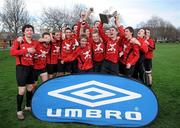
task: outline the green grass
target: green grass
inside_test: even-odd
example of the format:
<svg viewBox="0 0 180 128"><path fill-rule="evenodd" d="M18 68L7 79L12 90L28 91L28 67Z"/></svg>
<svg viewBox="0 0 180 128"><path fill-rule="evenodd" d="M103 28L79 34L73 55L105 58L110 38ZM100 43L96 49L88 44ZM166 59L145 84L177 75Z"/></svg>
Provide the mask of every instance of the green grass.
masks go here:
<svg viewBox="0 0 180 128"><path fill-rule="evenodd" d="M156 46L155 57L153 61L153 89L157 96L159 103L159 113L157 119L153 123L145 128L179 128L180 126L180 69L180 44L157 44ZM84 125L72 123L65 124L63 123L49 123L40 121L36 119L29 113L25 113L26 119L23 121L18 121L16 118L16 100L17 88L15 76L15 58L9 56L9 51L0 51L0 128L57 128L100 128L97 126Z"/></svg>

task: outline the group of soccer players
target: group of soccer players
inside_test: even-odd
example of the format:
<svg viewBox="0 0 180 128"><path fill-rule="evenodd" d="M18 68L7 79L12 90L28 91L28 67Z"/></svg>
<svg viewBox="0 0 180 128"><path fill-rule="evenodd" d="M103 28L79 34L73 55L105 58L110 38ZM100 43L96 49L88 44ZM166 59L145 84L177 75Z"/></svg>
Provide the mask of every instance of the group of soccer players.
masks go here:
<svg viewBox="0 0 180 128"><path fill-rule="evenodd" d="M87 20L86 20L90 12L82 12L80 15L80 19L72 28L64 26L61 31L57 31L53 33L44 32L39 40L34 40L32 37L34 30L33 26L28 24L22 27L22 31L24 36L18 38L14 40L13 45L10 51L11 55L16 57L16 77L18 86L17 103L17 118L21 120L25 119L22 109L22 104L24 95L26 92L26 105L24 109L31 112L31 101L34 90L38 83L38 77L40 76L43 82L49 79L57 76L61 76L74 73L84 73L88 72L105 73L117 75L122 74L128 77L131 77L139 80L143 83L150 87L151 87L152 83L152 65L153 51L155 48L155 44L153 40L150 36L150 30L141 28L138 32L136 37L134 37L135 33L133 27L128 27L124 28L120 23L118 14L114 16L115 22L115 26L104 28L104 24L97 20L92 27L88 24Z"/></svg>

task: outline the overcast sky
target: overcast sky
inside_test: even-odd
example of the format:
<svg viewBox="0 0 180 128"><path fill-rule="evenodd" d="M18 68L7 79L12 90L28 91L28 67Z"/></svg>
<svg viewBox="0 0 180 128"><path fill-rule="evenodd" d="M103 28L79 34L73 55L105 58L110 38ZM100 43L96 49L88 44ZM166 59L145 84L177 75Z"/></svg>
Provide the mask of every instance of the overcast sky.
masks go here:
<svg viewBox="0 0 180 128"><path fill-rule="evenodd" d="M143 21L145 22L153 16L158 16L164 19L165 20L170 21L174 26L179 27L180 27L180 0L25 0L27 7L28 10L31 16L38 17L40 17L42 12L42 8L51 7L53 7L72 8L74 4L83 4L87 6L88 7L94 7L94 14L97 18L99 13L106 9L118 10L118 11L121 15L123 19L123 24L126 25L136 27L139 23ZM3 5L3 1L5 0L0 0L0 9Z"/></svg>

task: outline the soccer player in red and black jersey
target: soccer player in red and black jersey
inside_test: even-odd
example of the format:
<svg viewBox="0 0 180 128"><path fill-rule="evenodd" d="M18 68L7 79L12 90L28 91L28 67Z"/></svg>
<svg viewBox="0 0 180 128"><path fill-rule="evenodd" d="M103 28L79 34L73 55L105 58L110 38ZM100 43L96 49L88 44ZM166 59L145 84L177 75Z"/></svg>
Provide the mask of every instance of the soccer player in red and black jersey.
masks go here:
<svg viewBox="0 0 180 128"><path fill-rule="evenodd" d="M77 47L79 45L76 38L74 37L71 29L70 28L66 28L65 31L65 39L62 43L61 48L61 59L63 60L67 58L69 57L67 56L71 56L72 53L73 55L73 52ZM72 67L73 61L74 61L76 60L71 61L73 60L68 60L68 61L62 64L61 67L61 72L65 72L65 74L69 74L72 73Z"/></svg>
<svg viewBox="0 0 180 128"><path fill-rule="evenodd" d="M139 58L139 46L136 44L139 44L138 40L133 37L134 33L134 29L131 27L126 27L124 31L125 31L125 34L123 40L122 38L122 43L120 45L121 52L119 53L120 59L120 74L123 74L129 77L131 77L133 75L134 71L135 65L137 62Z"/></svg>
<svg viewBox="0 0 180 128"><path fill-rule="evenodd" d="M80 19L77 24L78 28L77 29L77 37L78 39L79 35L86 34L88 38L88 43L92 42L92 40L91 42L92 38L91 34L93 30L90 26L88 22L87 23L87 19L93 11L93 8L91 8L87 11L82 11L80 15ZM98 23L97 24L98 26Z"/></svg>
<svg viewBox="0 0 180 128"><path fill-rule="evenodd" d="M35 78L34 89L37 86L38 82L38 77L40 76L42 80L43 83L44 81L48 80L48 74L46 69L47 59L47 54L48 54L50 49L50 45L49 44L51 40L50 35L51 34L46 32L42 34L42 38L39 39L39 42L36 48L36 50L34 58L34 80Z"/></svg>
<svg viewBox="0 0 180 128"><path fill-rule="evenodd" d="M119 63L118 65L119 57L120 43L121 39L124 35L124 30L122 25L118 26L118 29L120 33L119 35L121 36L116 35L118 34L118 33L117 29L114 27L110 27L110 36L108 36L104 33L103 28L103 24L101 23L98 28L100 34L104 42L106 42L105 57L105 59L102 65L102 67L101 72L104 73L117 74L115 75L119 74Z"/></svg>
<svg viewBox="0 0 180 128"><path fill-rule="evenodd" d="M92 45L92 50L93 66L93 72L101 72L101 69L104 58L105 52L105 46L103 41L100 37L98 30L94 30L93 34L92 32L92 36L93 42L91 43Z"/></svg>
<svg viewBox="0 0 180 128"><path fill-rule="evenodd" d="M91 45L90 43L92 42L92 38L91 34L92 28L91 30L90 25L85 21L81 21L83 22L78 22L77 26L78 24L78 32L77 37L79 37L79 35L86 34L88 38L88 43Z"/></svg>
<svg viewBox="0 0 180 128"><path fill-rule="evenodd" d="M83 35L85 34L82 35L79 37L80 47L77 47L80 49L77 49L77 53L78 57L77 56L78 62L78 66L79 72L91 72L93 67L92 54L91 46L89 44L87 35Z"/></svg>
<svg viewBox="0 0 180 128"><path fill-rule="evenodd" d="M78 25L76 24L75 23L72 27L72 31L75 37L77 38L78 34Z"/></svg>
<svg viewBox="0 0 180 128"><path fill-rule="evenodd" d="M80 35L79 39L80 45L74 52L73 50L73 54L72 54L63 60L63 62L66 62L71 61L77 59L78 61L78 66L79 72L83 73L86 72L91 72L93 67L92 54L92 50L89 44L87 35L85 34L81 34L83 35Z"/></svg>
<svg viewBox="0 0 180 128"><path fill-rule="evenodd" d="M58 62L60 47L59 45L60 41L59 43L60 39L60 33L58 32L53 33L55 34L50 33L51 38L50 47L49 54L47 54L47 63L46 68L47 66L48 77L49 79L55 77L57 74Z"/></svg>
<svg viewBox="0 0 180 128"><path fill-rule="evenodd" d="M88 47L93 47L91 46L92 38L92 34L91 36L92 28L91 30L90 26L86 21L89 15L93 12L93 8L91 8L87 11L82 11L80 15L80 19L77 23L77 30L76 37L74 38L78 39L80 35L85 34L87 35L88 39L88 45L91 45ZM76 60L75 59L72 63L72 73L76 73L79 71L77 70L76 70L78 66L78 61Z"/></svg>
<svg viewBox="0 0 180 128"><path fill-rule="evenodd" d="M150 31L149 29L145 29L145 37L146 43L148 46L148 51L145 55L144 66L145 66L146 76L146 83L150 88L152 85L152 66L153 52L155 49L155 44L154 40L149 36L151 36Z"/></svg>
<svg viewBox="0 0 180 128"><path fill-rule="evenodd" d="M33 87L34 82L33 69L33 60L34 54L36 50L35 50L37 43L38 42L34 40L33 41L32 36L34 32L34 27L28 24L24 26L23 26L22 30L23 34L24 35L22 40L20 41L19 42L16 38L13 42L13 45L11 49L10 48L10 53L11 55L16 57L16 77L18 86L17 105L17 118L21 120L25 119L24 118L24 115L21 108L23 100L23 97L26 91L26 103L25 110L31 110L31 103ZM27 89L27 91L25 90Z"/></svg>
<svg viewBox="0 0 180 128"><path fill-rule="evenodd" d="M145 72L144 63L145 55L148 51L148 47L146 43L144 42L146 42L144 38L145 34L145 30L141 28L141 30L140 28L137 34L137 39L140 43L139 47L140 51L140 56L138 62L136 63L135 70L133 76L135 79L139 79L142 83L145 83Z"/></svg>

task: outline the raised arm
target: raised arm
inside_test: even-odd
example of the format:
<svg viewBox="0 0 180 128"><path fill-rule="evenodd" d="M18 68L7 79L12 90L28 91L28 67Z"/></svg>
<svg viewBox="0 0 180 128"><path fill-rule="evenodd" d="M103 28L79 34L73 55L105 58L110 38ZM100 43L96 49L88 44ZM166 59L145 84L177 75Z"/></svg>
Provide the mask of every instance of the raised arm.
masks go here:
<svg viewBox="0 0 180 128"><path fill-rule="evenodd" d="M110 39L104 32L103 27L103 23L100 23L98 27L98 29L99 33L102 38L104 42L108 42Z"/></svg>
<svg viewBox="0 0 180 128"><path fill-rule="evenodd" d="M115 23L117 27L119 32L119 36L122 38L124 38L124 30L123 25L120 24L119 15L115 15L117 16L114 16L115 20Z"/></svg>

